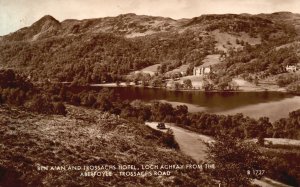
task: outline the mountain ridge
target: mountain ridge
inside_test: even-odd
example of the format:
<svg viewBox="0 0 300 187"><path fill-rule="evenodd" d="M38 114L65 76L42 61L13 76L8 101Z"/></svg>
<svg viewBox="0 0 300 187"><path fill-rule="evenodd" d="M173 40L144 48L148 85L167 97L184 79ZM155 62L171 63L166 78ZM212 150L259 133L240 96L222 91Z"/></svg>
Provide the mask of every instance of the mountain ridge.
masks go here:
<svg viewBox="0 0 300 187"><path fill-rule="evenodd" d="M155 16L139 15L132 13L124 14L114 17L109 17L79 20L69 19L60 22L50 15L46 15L30 26L21 29L16 32L0 37L0 62L3 68L12 68L20 71L36 80L51 79L62 81L73 81L77 79L84 79L84 82L94 83L114 81L131 72L156 64L166 64L166 68L160 72L166 72L185 64L189 65L188 75L194 66L201 65L202 61L207 55L218 54L223 58L230 55L237 55L230 51L246 50L259 46L269 51L279 46L298 40L300 35L300 21L298 14L280 12L273 14L261 14L257 15L239 14L215 14L203 15L189 19L176 19ZM256 54L241 60L252 63ZM259 71L271 67L264 65ZM277 72L284 67L280 65Z"/></svg>
<svg viewBox="0 0 300 187"><path fill-rule="evenodd" d="M108 17L85 19L80 20L74 19L67 19L60 22L50 15L46 15L41 18L35 22L30 26L22 28L14 32L7 35L2 36L3 40L13 41L15 40L19 41L22 40L31 39L27 36L22 37L17 35L24 35L23 31L24 32L33 32L29 30L39 25L44 24L51 24L54 28L55 31L60 30L65 30L58 33L61 34L76 34L82 30L83 32L89 30L90 34L92 29L95 32L111 32L113 33L127 36L133 33L142 33L149 32L145 34L137 35L138 36L143 36L160 32L168 31L179 30L183 27L192 25L195 22L212 21L216 21L216 19L254 19L254 21L258 21L268 23L274 22L279 17L284 17L287 19L294 15L297 19L300 14L296 14L289 12L276 12L271 14L244 14L204 14L200 16L191 18L174 19L167 17L156 16L140 15L133 13L121 14L115 17ZM53 35L58 34L55 32L49 32ZM276 18L272 19L271 16L276 16ZM300 25L300 21L296 24ZM135 35L130 37L136 37Z"/></svg>

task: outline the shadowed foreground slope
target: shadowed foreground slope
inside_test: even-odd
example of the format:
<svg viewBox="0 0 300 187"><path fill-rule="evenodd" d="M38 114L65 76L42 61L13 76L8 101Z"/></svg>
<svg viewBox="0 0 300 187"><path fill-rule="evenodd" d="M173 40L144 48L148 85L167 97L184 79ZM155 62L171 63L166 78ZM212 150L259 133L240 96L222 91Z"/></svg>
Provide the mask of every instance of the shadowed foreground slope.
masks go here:
<svg viewBox="0 0 300 187"><path fill-rule="evenodd" d="M38 171L38 165L47 166L60 166L64 165L83 166L133 164L138 166L144 164L191 164L195 162L183 155L174 149L167 147L163 140L163 134L144 125L132 123L109 114L105 114L97 110L80 108L71 106L67 106L68 114L66 117L55 115L48 115L36 114L1 106L0 112L0 186L109 186L113 185L148 186L175 186L176 184L182 186L210 186L212 180L199 171L195 170L182 171L178 170L173 172L170 176L160 176L128 177L116 175L109 177L86 177L80 176L81 171L71 170L73 171Z"/></svg>

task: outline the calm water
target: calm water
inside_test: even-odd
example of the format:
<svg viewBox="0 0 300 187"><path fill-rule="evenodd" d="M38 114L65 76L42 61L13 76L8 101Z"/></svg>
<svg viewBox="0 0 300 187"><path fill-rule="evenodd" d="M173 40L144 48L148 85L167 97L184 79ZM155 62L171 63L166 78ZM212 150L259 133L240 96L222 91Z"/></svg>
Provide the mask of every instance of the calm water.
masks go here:
<svg viewBox="0 0 300 187"><path fill-rule="evenodd" d="M294 96L286 93L274 92L231 92L227 93L217 92L209 92L211 93L196 91L189 92L183 91L173 91L161 89L134 87L116 87L111 89L118 93L120 98L124 100L133 100L138 99L146 101L158 100L168 102L174 105L185 104L189 107L189 111L192 112L205 111L210 113L227 114L244 113L242 114L257 118L263 116L267 116L273 121L283 117L287 117L289 112L300 109L300 96Z"/></svg>

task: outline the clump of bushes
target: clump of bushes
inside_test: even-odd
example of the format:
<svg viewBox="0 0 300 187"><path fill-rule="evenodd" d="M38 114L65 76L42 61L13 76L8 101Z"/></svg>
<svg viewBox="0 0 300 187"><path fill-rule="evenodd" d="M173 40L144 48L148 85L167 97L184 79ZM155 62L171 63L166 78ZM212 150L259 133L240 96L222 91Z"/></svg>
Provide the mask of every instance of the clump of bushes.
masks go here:
<svg viewBox="0 0 300 187"><path fill-rule="evenodd" d="M25 78L17 74L12 70L0 70L0 104L5 104L13 106L20 106L24 107L29 110L35 112L47 114L53 114L66 115L67 113L65 105L61 102L54 102L49 95L42 90L35 87Z"/></svg>
<svg viewBox="0 0 300 187"><path fill-rule="evenodd" d="M208 159L210 162L215 164L216 169L211 171L212 176L216 179L220 181L222 186L251 186L251 182L253 178L257 178L262 177L253 173L253 170L263 170L263 164L266 161L256 145L228 135L226 134L219 134L213 143L208 145L208 149L207 151L208 155Z"/></svg>
<svg viewBox="0 0 300 187"><path fill-rule="evenodd" d="M287 75L282 75L278 77L277 82L277 83L280 87L284 87L290 85L292 83L299 81L300 79L299 75L293 74L285 74Z"/></svg>
<svg viewBox="0 0 300 187"><path fill-rule="evenodd" d="M297 166L300 160L300 154L298 149L294 151L290 149L289 150L283 149L281 148L279 152L278 149L272 149L268 148L265 153L267 158L267 162L265 164L269 176L273 179L275 179L291 186L299 186L300 184L300 179L299 168L295 167L296 166Z"/></svg>
<svg viewBox="0 0 300 187"><path fill-rule="evenodd" d="M169 128L165 134L164 132L161 138L161 141L168 147L170 148L179 149L179 145L178 144L175 140L173 133L174 132L170 129Z"/></svg>
<svg viewBox="0 0 300 187"><path fill-rule="evenodd" d="M287 88L287 91L295 94L300 95L300 79L296 82L294 82L290 84Z"/></svg>

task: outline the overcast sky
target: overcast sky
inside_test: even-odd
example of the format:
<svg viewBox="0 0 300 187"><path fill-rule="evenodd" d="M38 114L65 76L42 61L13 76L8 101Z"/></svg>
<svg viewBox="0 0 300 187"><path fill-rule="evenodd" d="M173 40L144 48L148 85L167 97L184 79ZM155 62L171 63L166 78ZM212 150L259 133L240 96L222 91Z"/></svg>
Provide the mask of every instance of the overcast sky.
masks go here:
<svg viewBox="0 0 300 187"><path fill-rule="evenodd" d="M13 32L25 26L29 26L40 18L45 15L51 15L60 21L71 18L76 19L94 18L110 16L114 16L125 13L135 13L141 15L148 15L170 17L175 19L184 18L189 18L202 15L200 14L210 14L214 13L218 14L227 13L250 13L254 14L261 13L270 13L280 11L288 11L296 13L300 13L300 0L0 0L0 36Z"/></svg>

